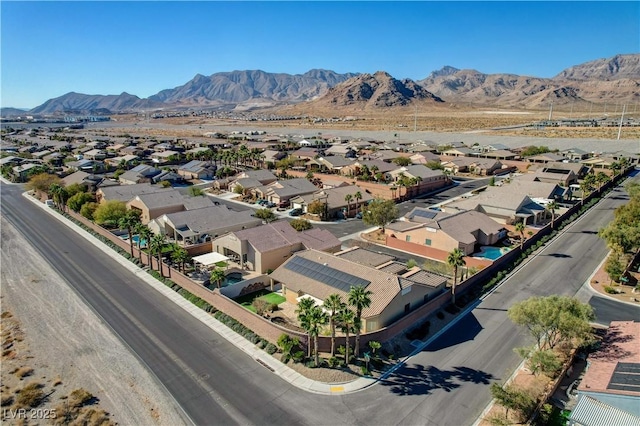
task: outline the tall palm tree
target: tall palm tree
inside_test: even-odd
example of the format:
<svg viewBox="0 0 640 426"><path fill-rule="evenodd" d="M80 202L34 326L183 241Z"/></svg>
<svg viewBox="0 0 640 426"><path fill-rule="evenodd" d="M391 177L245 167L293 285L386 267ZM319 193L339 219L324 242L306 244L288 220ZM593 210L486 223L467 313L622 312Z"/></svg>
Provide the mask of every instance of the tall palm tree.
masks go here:
<svg viewBox="0 0 640 426"><path fill-rule="evenodd" d="M180 265L180 271L184 273L184 266L189 257L188 251L184 248L177 246L171 255L173 261L178 264Z"/></svg>
<svg viewBox="0 0 640 426"><path fill-rule="evenodd" d="M321 330L323 325L327 323L328 319L328 316L320 306L314 305L309 311L307 315L307 320L306 322L308 327L307 330L310 338L313 338L314 342L314 359L315 365L317 368L319 364L318 341L318 336Z"/></svg>
<svg viewBox="0 0 640 426"><path fill-rule="evenodd" d="M354 198L356 207L356 214L358 214L359 206L359 199L360 201L363 197L360 191L358 191L354 194Z"/></svg>
<svg viewBox="0 0 640 426"><path fill-rule="evenodd" d="M138 211L134 210L130 210L122 217L118 221L118 227L121 229L127 229L128 237L130 245L130 253L133 257L133 242L132 238L133 234L133 230L140 221L140 217Z"/></svg>
<svg viewBox="0 0 640 426"><path fill-rule="evenodd" d="M308 330L309 324L309 314L311 310L315 305L315 302L310 298L302 298L298 303L298 307L295 312L297 314L299 323L303 329ZM307 340L307 357L311 357L311 336L309 336Z"/></svg>
<svg viewBox="0 0 640 426"><path fill-rule="evenodd" d="M618 174L622 167L620 163L616 161L614 161L610 166L613 172L613 177L615 178Z"/></svg>
<svg viewBox="0 0 640 426"><path fill-rule="evenodd" d="M555 217L555 211L558 210L559 207L556 201L555 200L550 202L544 207L549 211L550 211L552 216L551 221L551 226L553 229Z"/></svg>
<svg viewBox="0 0 640 426"><path fill-rule="evenodd" d="M329 324L331 331L331 357L335 357L335 345L336 323L337 317L340 311L344 309L345 305L342 301L339 295L334 293L328 296L325 300L323 304L324 308L329 311Z"/></svg>
<svg viewBox="0 0 640 426"><path fill-rule="evenodd" d="M149 243L149 249L151 254L156 252L157 256L159 270L161 275L163 275L162 266L162 251L166 243L166 238L164 234L158 234L154 235ZM151 269L153 269L151 264L150 262Z"/></svg>
<svg viewBox="0 0 640 426"><path fill-rule="evenodd" d="M526 226L523 221L519 222L515 225L515 231L519 233L520 235L520 247L521 251L523 249L524 239L524 232L526 228Z"/></svg>
<svg viewBox="0 0 640 426"><path fill-rule="evenodd" d="M353 198L354 197L350 194L346 194L344 199L347 203L347 217L351 216L350 215L350 208L351 202Z"/></svg>
<svg viewBox="0 0 640 426"><path fill-rule="evenodd" d="M595 177L595 183L596 181L598 187L598 191L600 191L601 190L603 185L607 183L610 179L604 172L598 172L598 173Z"/></svg>
<svg viewBox="0 0 640 426"><path fill-rule="evenodd" d="M215 281L217 284L218 289L222 288L221 287L221 283L225 276L224 270L221 269L217 267L211 271L210 277L210 281Z"/></svg>
<svg viewBox="0 0 640 426"><path fill-rule="evenodd" d="M461 249L457 248L448 254L447 263L454 268L454 274L453 272L454 278L452 288L452 302L455 306L456 301L455 300L457 280L457 276L458 268L467 264L464 259L464 253Z"/></svg>
<svg viewBox="0 0 640 426"><path fill-rule="evenodd" d="M350 341L350 332L353 330L355 322L355 315L352 310L345 306L338 315L338 323L341 329L345 334L345 365L349 365Z"/></svg>
<svg viewBox="0 0 640 426"><path fill-rule="evenodd" d="M141 249L141 241L144 239L147 250L147 260L150 267L152 267L151 260L152 253L150 246L150 242L153 235L152 231L145 225L140 224L140 229L138 229L138 244Z"/></svg>
<svg viewBox="0 0 640 426"><path fill-rule="evenodd" d="M348 294L348 303L355 308L356 336L354 354L357 359L359 352L359 345L361 329L362 310L370 306L372 302L371 298L372 292L361 286L352 286Z"/></svg>

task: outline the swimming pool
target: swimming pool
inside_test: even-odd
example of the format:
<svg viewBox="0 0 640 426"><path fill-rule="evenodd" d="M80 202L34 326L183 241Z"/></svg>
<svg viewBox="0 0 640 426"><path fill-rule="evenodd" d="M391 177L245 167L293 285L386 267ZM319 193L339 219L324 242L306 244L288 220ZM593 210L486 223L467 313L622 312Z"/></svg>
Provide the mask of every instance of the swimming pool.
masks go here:
<svg viewBox="0 0 640 426"><path fill-rule="evenodd" d="M225 277L221 282L221 287L224 287L236 284L239 282L244 280L241 273L236 272L232 272L226 276Z"/></svg>
<svg viewBox="0 0 640 426"><path fill-rule="evenodd" d="M140 239L140 246L141 248L145 248L147 246L147 242L145 238L141 239L139 237L139 235L134 235L131 237L135 247L136 246L137 248L138 240Z"/></svg>
<svg viewBox="0 0 640 426"><path fill-rule="evenodd" d="M509 248L504 247L482 246L479 252L473 254L473 257L489 259L490 260L496 260L504 254L509 251Z"/></svg>

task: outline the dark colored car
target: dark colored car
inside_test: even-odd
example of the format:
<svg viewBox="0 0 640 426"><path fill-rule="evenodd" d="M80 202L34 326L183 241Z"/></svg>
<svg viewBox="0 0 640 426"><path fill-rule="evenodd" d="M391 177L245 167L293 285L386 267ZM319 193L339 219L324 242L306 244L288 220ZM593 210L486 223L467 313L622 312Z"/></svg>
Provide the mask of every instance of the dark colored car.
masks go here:
<svg viewBox="0 0 640 426"><path fill-rule="evenodd" d="M300 216L302 213L302 209L298 208L294 209L293 209L289 212L289 216Z"/></svg>

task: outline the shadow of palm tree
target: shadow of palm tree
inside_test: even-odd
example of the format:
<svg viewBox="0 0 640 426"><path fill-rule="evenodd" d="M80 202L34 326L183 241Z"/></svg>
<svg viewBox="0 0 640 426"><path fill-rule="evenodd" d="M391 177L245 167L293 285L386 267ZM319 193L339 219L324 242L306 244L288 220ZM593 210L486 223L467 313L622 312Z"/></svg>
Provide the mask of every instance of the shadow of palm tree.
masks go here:
<svg viewBox="0 0 640 426"><path fill-rule="evenodd" d="M450 392L461 386L462 382L469 382L488 385L494 379L493 375L479 370L475 370L467 367L454 367L451 371L441 370L433 366L425 367L421 365L412 365L403 367L386 380L381 381L381 384L390 388L390 392L399 395L427 395L436 390L441 390L446 392Z"/></svg>

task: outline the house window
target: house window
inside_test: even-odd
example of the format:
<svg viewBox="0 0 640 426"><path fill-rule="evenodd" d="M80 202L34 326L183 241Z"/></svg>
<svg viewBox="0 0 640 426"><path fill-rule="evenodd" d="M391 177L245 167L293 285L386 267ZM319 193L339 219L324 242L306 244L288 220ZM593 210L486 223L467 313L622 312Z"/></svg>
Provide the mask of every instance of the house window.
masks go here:
<svg viewBox="0 0 640 426"><path fill-rule="evenodd" d="M409 236L408 234L406 237L406 242L410 242L411 238L410 234Z"/></svg>
<svg viewBox="0 0 640 426"><path fill-rule="evenodd" d="M431 239L425 239L425 245L430 246L432 243Z"/></svg>

